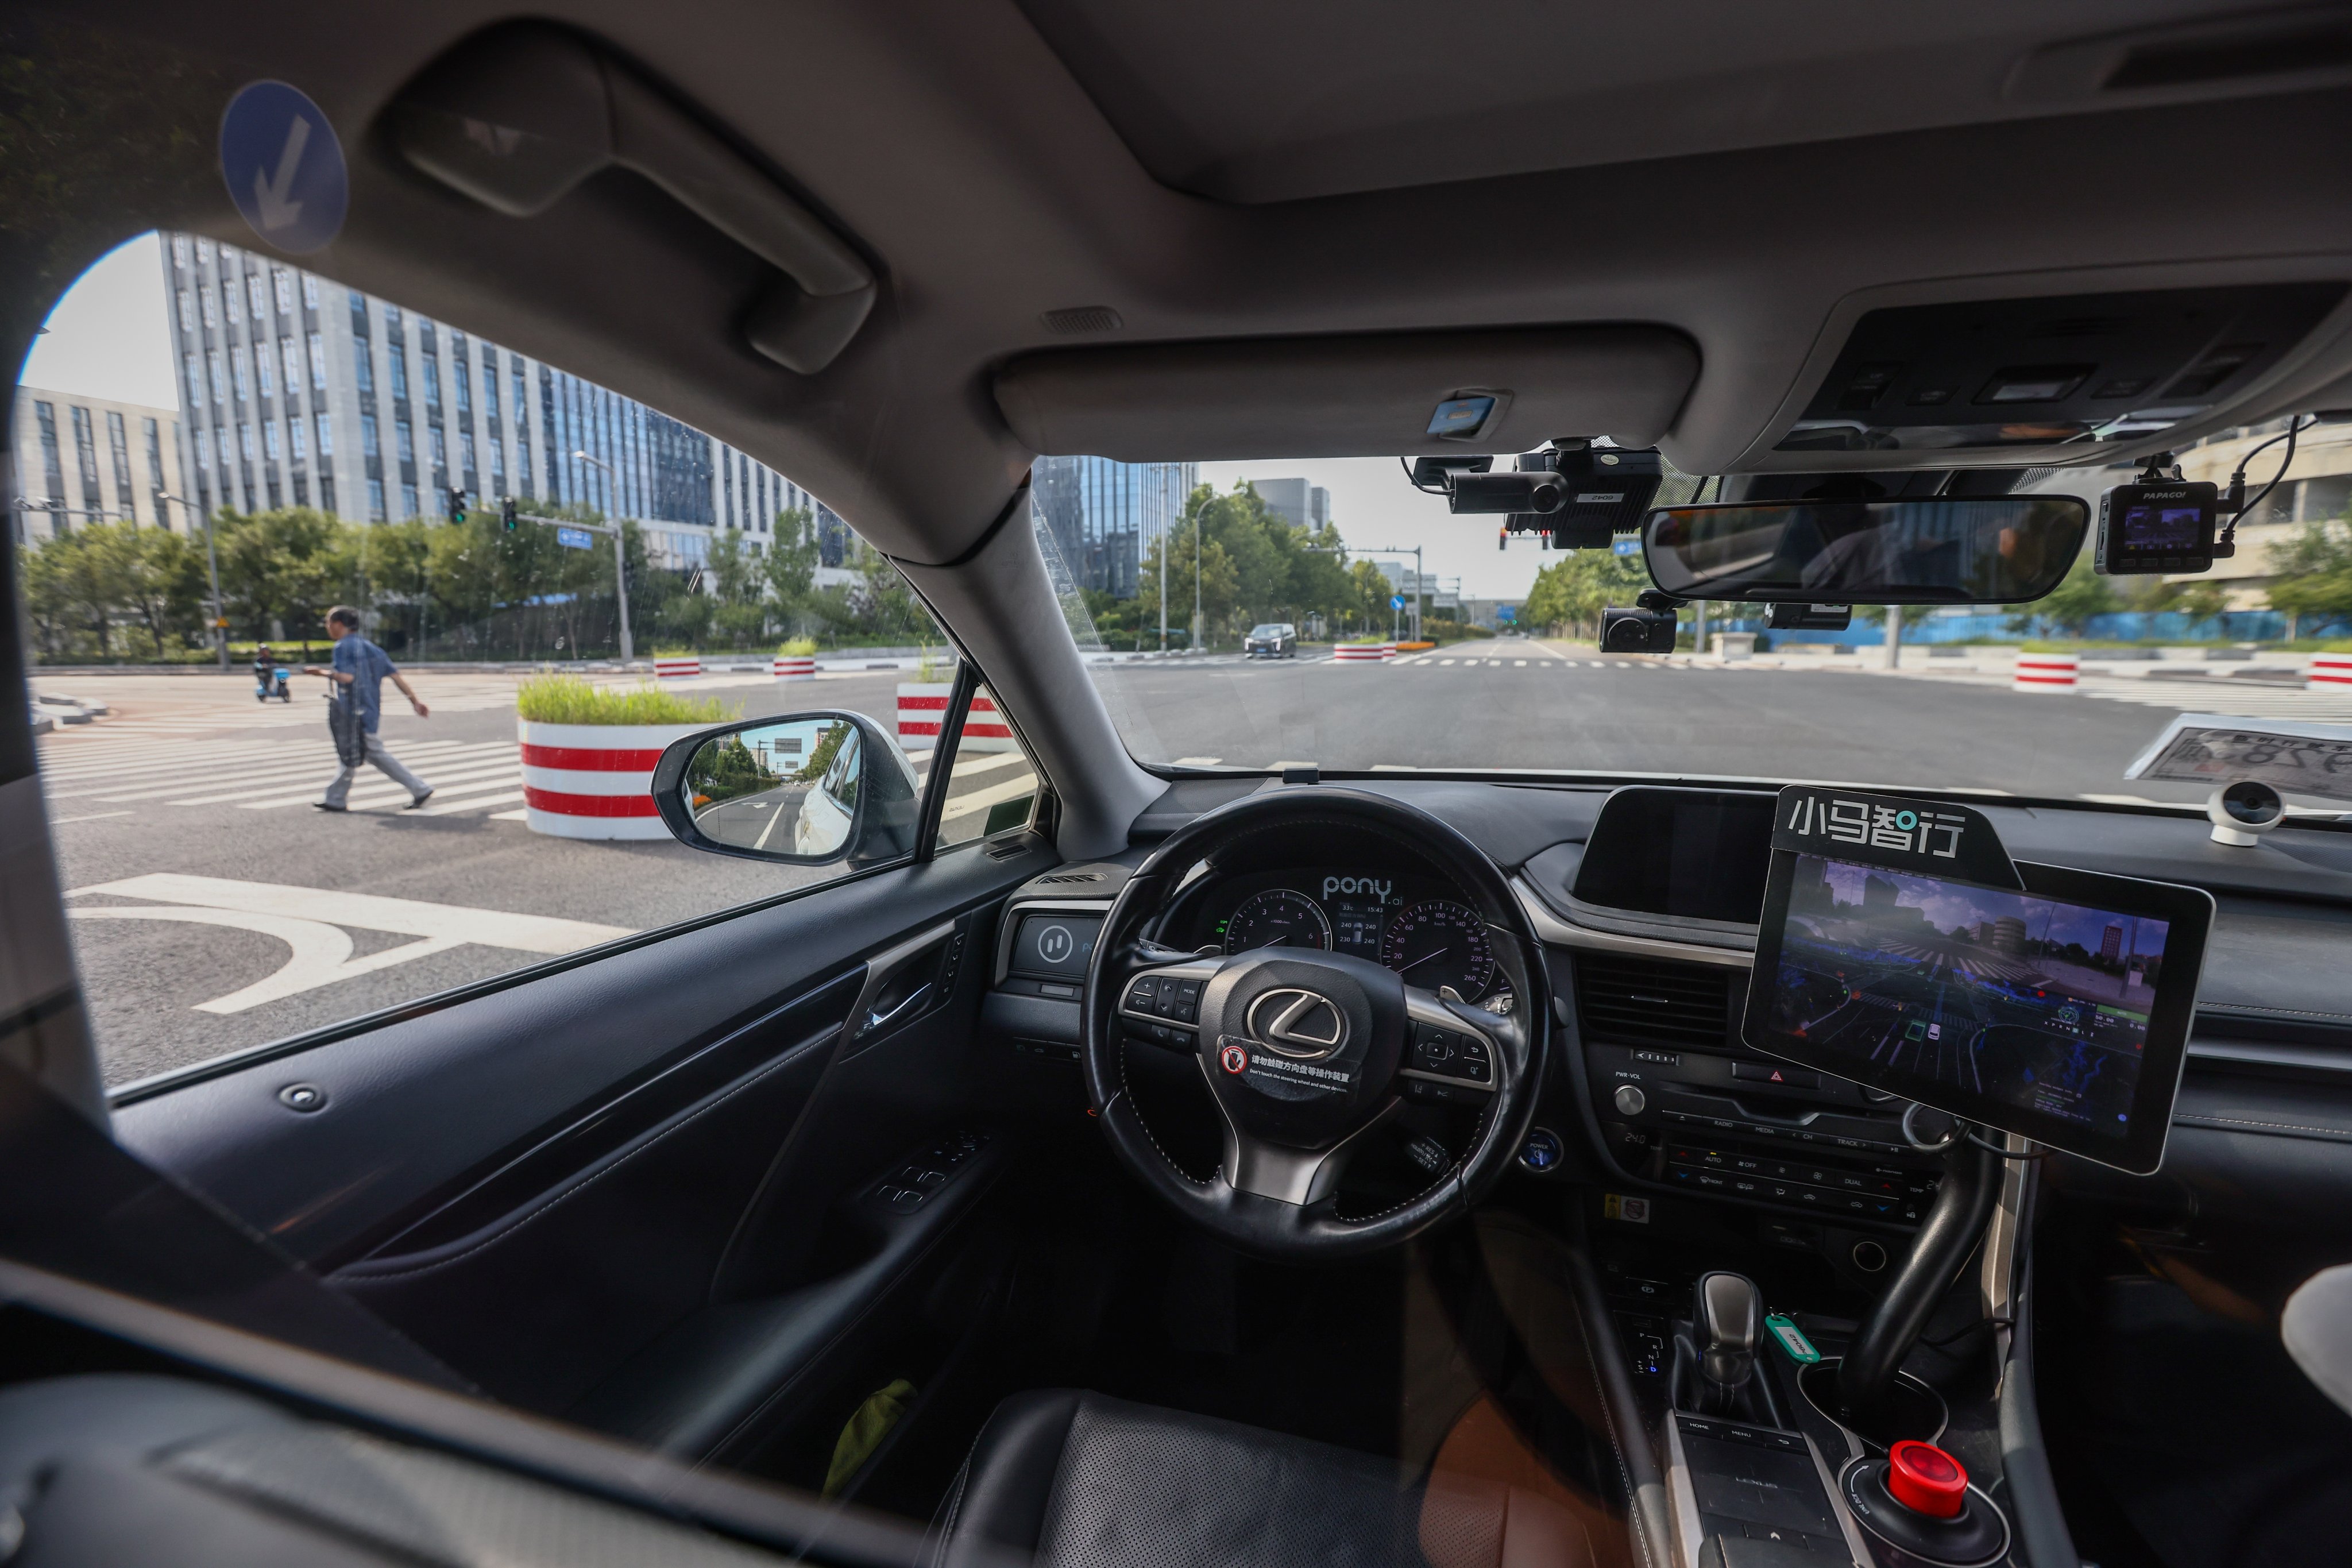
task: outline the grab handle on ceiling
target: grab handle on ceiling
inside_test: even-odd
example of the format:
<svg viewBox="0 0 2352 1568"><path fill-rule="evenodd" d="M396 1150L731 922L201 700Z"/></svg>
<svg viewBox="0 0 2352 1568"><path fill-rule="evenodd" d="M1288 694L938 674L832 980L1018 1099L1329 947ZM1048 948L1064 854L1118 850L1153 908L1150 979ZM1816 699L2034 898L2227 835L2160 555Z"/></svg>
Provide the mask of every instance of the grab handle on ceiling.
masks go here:
<svg viewBox="0 0 2352 1568"><path fill-rule="evenodd" d="M499 213L522 218L541 214L596 173L616 166L631 170L782 273L747 311L741 326L750 347L800 374L814 374L831 363L859 331L878 292L874 274L860 256L771 176L627 67L584 38L550 26L528 24L501 28L471 40L439 61L402 93L389 120L392 142L413 167Z"/></svg>

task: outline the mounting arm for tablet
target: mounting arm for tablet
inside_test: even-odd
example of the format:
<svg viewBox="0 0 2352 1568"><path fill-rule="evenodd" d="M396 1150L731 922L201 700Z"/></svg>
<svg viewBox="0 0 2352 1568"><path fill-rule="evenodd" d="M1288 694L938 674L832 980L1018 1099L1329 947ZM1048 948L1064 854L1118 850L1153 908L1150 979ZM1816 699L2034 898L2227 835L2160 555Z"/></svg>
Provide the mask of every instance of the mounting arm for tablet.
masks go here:
<svg viewBox="0 0 2352 1568"><path fill-rule="evenodd" d="M2000 1190L2003 1160L1998 1152L1961 1137L1945 1156L1945 1173L1933 1206L1917 1233L1909 1254L1860 1329L1838 1369L1837 1397L1845 1426L1881 1441L1916 1435L1884 1430L1894 1415L1892 1398L1896 1373L1933 1311L1983 1235Z"/></svg>

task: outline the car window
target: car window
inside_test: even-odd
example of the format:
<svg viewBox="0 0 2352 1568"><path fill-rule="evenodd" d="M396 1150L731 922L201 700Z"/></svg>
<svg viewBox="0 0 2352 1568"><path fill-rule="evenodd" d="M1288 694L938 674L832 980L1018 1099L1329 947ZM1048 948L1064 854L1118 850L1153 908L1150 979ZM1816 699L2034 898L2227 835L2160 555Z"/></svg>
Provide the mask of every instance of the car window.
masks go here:
<svg viewBox="0 0 2352 1568"><path fill-rule="evenodd" d="M992 694L984 685L978 688L956 742L936 843L943 849L977 842L985 837L1027 826L1033 819L1041 786L1039 774L1008 721L997 707Z"/></svg>
<svg viewBox="0 0 2352 1568"><path fill-rule="evenodd" d="M1089 514L1055 531L1108 540L1133 557L1088 558L1067 616L1130 752L1150 766L1255 770L1312 763L1326 771L1525 769L1617 778L1720 776L1970 789L1989 795L2201 807L2210 785L2125 777L2137 758L2184 712L2225 714L2242 723L2340 725L2352 718L2352 694L2310 671L2352 632L2341 564L2351 548L2352 426L2309 426L2292 472L2215 576L2100 577L2085 556L2044 600L2008 608L1855 609L1847 627L1772 629L1760 605L1690 604L1677 611L1672 653L1603 652L1597 640L1602 615L1652 586L1633 533L1617 534L1606 548L1559 551L1495 518L1450 514L1444 497L1416 489L1394 458L1205 463L1185 470L1182 507L1125 529ZM2179 454L2184 474L2221 481L2286 422L2225 433ZM2024 489L2087 498L2132 473L2097 467L2026 475ZM1301 628L1296 661L1246 657L1286 620ZM1689 500L1702 482L1666 465L1659 502ZM2341 804L2315 796L2289 800L2294 810L2334 815ZM2276 445L2254 465L2257 486L2279 461ZM2025 679L2053 658L2063 683ZM1174 636L1134 636L1157 626L1165 604Z"/></svg>
<svg viewBox="0 0 2352 1568"><path fill-rule="evenodd" d="M135 1079L839 875L839 867L784 868L700 854L671 842L645 794L653 762L668 740L729 718L844 709L895 723L906 685L941 663L945 638L892 566L793 478L646 405L456 325L280 259L189 233L143 235L100 261L57 305L15 397L13 436L25 504L13 516L31 627L41 763L96 1039L110 1082ZM322 674L356 675L362 760L344 790ZM836 754L819 792L834 810L855 806L856 748ZM358 612L357 633L338 644L328 618L339 605ZM614 589L618 552L628 581L625 629ZM774 806L755 793L730 811Z"/></svg>

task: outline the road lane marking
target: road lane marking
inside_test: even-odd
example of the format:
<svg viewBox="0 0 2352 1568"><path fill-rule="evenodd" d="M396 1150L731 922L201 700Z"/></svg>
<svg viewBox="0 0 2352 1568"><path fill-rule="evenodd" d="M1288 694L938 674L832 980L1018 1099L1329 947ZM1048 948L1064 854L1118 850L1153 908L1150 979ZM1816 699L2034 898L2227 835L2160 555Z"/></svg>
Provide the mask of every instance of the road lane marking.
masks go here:
<svg viewBox="0 0 2352 1568"><path fill-rule="evenodd" d="M1442 666L1454 666L1457 661L1452 658L1445 658L1439 661Z"/></svg>
<svg viewBox="0 0 2352 1568"><path fill-rule="evenodd" d="M321 759L251 773L205 771L205 784L239 792L198 799L173 800L167 803L179 805L230 802L240 798L240 795L278 789L298 779L316 776L323 771L330 776L341 765L331 751ZM476 756L503 750L511 757L514 749L511 742L494 746L449 750L403 749L402 757L427 766L444 761L475 760ZM186 779L172 784L129 790L102 788L104 793L82 792L107 803L149 799L177 794L192 786Z"/></svg>
<svg viewBox="0 0 2352 1568"><path fill-rule="evenodd" d="M50 822L51 826L136 815L132 810L122 810L61 818L52 818Z"/></svg>
<svg viewBox="0 0 2352 1568"><path fill-rule="evenodd" d="M632 929L563 919L367 894L176 873L150 873L69 890L67 898L98 894L278 915L418 936L450 937L457 941L556 955L635 933Z"/></svg>
<svg viewBox="0 0 2352 1568"><path fill-rule="evenodd" d="M528 809L523 809L496 813L490 820L502 821L528 822L529 814Z"/></svg>
<svg viewBox="0 0 2352 1568"><path fill-rule="evenodd" d="M320 797L330 780L323 780L298 794L272 795L257 800L219 795L202 800L171 802L176 805L228 802L248 810L282 809L304 805ZM441 784L455 784L498 775L518 776L519 763L510 755L505 758L437 771L437 777L425 779L425 784L437 788ZM363 784L356 782L351 801L363 804L407 795L407 787L383 780L379 775ZM362 770L372 773L372 767Z"/></svg>
<svg viewBox="0 0 2352 1568"><path fill-rule="evenodd" d="M1528 666L1528 661L1523 658L1513 661L1516 668L1524 668Z"/></svg>
<svg viewBox="0 0 2352 1568"><path fill-rule="evenodd" d="M339 927L320 921L201 907L100 906L68 910L72 919L163 921L250 930L283 941L290 950L288 961L271 974L233 993L194 1005L195 1010L219 1015L236 1014L267 1003L462 945L458 939L429 937L354 959L352 937Z"/></svg>
<svg viewBox="0 0 2352 1568"><path fill-rule="evenodd" d="M1021 778L951 798L941 816L942 823L973 814L1035 792L1039 783L1034 772Z"/></svg>
<svg viewBox="0 0 2352 1568"><path fill-rule="evenodd" d="M970 753L958 759L951 764L950 776L951 786L954 782L985 772L1012 765L1026 765L1027 760L1024 753L1016 751L998 753Z"/></svg>
<svg viewBox="0 0 2352 1568"><path fill-rule="evenodd" d="M374 895L173 873L152 873L69 890L68 899L97 894L156 900L153 904L77 906L68 911L75 919L169 921L255 931L286 942L290 955L277 972L238 990L195 1005L198 1011L229 1014L468 943L548 954L566 953L633 933L628 928ZM355 958L346 926L418 937L420 941Z"/></svg>

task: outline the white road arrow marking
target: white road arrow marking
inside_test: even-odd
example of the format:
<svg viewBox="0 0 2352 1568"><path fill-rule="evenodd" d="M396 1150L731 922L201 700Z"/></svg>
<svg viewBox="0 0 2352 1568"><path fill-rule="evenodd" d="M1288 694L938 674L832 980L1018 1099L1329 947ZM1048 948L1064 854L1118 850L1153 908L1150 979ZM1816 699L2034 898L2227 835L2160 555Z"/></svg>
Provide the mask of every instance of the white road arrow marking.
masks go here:
<svg viewBox="0 0 2352 1568"><path fill-rule="evenodd" d="M68 911L75 919L171 921L249 930L283 941L290 950L288 961L276 973L233 993L196 1005L197 1011L229 1014L468 943L549 954L564 953L631 934L627 928L381 896L170 873L152 873L69 890L66 897L100 894L159 900L155 904L77 907ZM347 927L403 933L419 940L357 957Z"/></svg>
<svg viewBox="0 0 2352 1568"><path fill-rule="evenodd" d="M298 113L292 118L273 181L265 180L262 170L257 168L254 174L254 192L263 230L277 231L298 220L304 203L288 199L303 152L311 132L310 121Z"/></svg>
<svg viewBox="0 0 2352 1568"><path fill-rule="evenodd" d="M319 921L247 911L196 907L107 906L72 909L68 914L81 920L145 920L215 925L249 930L283 941L290 950L288 961L276 972L240 990L195 1005L195 1010L227 1015L460 945L462 939L429 937L354 959L351 935L336 926Z"/></svg>

